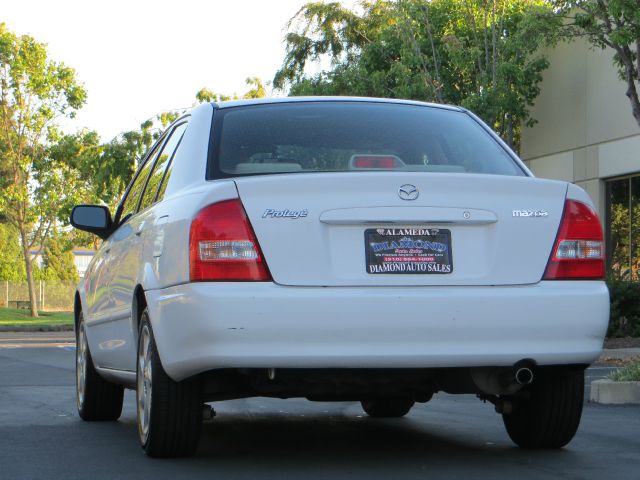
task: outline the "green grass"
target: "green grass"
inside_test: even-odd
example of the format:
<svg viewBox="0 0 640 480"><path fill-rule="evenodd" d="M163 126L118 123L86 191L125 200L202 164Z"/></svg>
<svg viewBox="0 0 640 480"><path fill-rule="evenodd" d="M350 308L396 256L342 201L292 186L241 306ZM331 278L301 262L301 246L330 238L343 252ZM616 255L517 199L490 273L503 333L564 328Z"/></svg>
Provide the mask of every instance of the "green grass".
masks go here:
<svg viewBox="0 0 640 480"><path fill-rule="evenodd" d="M640 381L640 359L623 367L617 371L610 375L610 379L619 382Z"/></svg>
<svg viewBox="0 0 640 480"><path fill-rule="evenodd" d="M38 312L40 316L36 318L31 318L29 310L10 308L0 308L0 327L25 327L62 326L73 325L73 312Z"/></svg>

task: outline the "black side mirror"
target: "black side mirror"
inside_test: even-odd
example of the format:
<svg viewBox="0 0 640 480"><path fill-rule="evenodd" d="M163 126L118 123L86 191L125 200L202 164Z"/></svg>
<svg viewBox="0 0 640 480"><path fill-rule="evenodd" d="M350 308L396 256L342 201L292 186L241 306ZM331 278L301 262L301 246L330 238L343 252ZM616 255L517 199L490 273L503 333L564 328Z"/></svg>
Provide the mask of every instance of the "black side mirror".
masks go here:
<svg viewBox="0 0 640 480"><path fill-rule="evenodd" d="M105 206L91 205L76 205L71 212L70 222L73 227L92 233L103 239L107 238L111 232L113 223L109 209Z"/></svg>

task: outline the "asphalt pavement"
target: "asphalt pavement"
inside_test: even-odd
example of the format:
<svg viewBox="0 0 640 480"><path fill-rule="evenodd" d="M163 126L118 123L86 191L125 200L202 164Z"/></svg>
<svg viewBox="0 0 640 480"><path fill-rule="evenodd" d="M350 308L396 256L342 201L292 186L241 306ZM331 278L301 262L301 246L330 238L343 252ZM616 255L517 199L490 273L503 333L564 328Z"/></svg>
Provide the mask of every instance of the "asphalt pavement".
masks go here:
<svg viewBox="0 0 640 480"><path fill-rule="evenodd" d="M436 395L430 403L417 405L406 418L397 420L376 420L365 417L357 403L317 403L299 399L281 400L263 398L214 403L218 416L204 427L200 448L194 458L158 460L145 457L137 443L133 392L126 392L124 411L120 421L111 423L86 423L78 419L75 408L74 377L74 347L67 336L40 336L37 340L16 336L0 335L0 479L65 478L117 479L121 478L320 479L357 478L361 479L448 478L589 479L640 479L640 406L608 406L586 403L580 430L568 447L555 451L531 451L519 449L512 444L492 406L481 402L473 396ZM598 377L601 372L593 370L587 374Z"/></svg>

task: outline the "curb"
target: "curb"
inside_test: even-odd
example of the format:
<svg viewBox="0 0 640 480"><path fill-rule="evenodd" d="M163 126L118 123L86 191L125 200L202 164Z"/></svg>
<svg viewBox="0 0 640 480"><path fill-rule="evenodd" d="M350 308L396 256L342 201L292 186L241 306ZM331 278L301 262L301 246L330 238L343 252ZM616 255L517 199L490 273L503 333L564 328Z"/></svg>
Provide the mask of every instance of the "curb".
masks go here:
<svg viewBox="0 0 640 480"><path fill-rule="evenodd" d="M40 326L35 326L13 327L0 327L0 332L67 332L74 331L74 325L49 326L45 325Z"/></svg>
<svg viewBox="0 0 640 480"><path fill-rule="evenodd" d="M596 380L591 383L590 401L595 403L608 404L640 404L640 381L630 382L617 382L607 379Z"/></svg>

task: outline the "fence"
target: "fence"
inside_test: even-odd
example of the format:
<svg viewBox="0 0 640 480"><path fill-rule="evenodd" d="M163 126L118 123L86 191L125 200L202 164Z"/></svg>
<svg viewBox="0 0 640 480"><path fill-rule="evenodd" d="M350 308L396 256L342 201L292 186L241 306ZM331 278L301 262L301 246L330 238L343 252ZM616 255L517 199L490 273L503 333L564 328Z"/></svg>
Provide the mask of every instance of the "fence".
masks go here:
<svg viewBox="0 0 640 480"><path fill-rule="evenodd" d="M35 280L35 284L36 302L38 310L55 311L73 311L74 292L77 286L75 282L65 282L41 281ZM6 281L0 281L0 306L7 307L28 308L29 304L29 299L28 286L26 282L21 282L17 283Z"/></svg>

